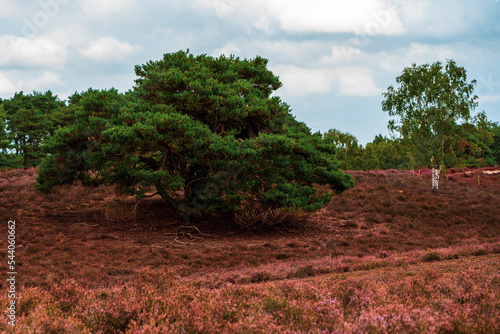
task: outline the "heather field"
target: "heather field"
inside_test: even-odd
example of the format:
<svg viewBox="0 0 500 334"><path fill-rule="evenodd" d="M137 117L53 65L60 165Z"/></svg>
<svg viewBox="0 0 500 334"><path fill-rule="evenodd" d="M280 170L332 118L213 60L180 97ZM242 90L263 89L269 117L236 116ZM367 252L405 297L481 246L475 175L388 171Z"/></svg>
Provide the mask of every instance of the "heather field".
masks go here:
<svg viewBox="0 0 500 334"><path fill-rule="evenodd" d="M0 171L0 215L4 228L0 235L0 254L3 261L0 286L0 332L8 333L500 333L500 173L493 168L485 170L452 170L442 176L439 194L431 193L430 171L388 171L350 172L356 180L356 187L338 195L320 211L295 224L249 231L227 219L208 219L187 222L156 197L140 200L117 196L109 186L90 190L77 185L60 189L57 193L46 195L37 193L33 187L37 169ZM16 219L16 287L18 295L15 328L8 325L7 242L7 221Z"/></svg>

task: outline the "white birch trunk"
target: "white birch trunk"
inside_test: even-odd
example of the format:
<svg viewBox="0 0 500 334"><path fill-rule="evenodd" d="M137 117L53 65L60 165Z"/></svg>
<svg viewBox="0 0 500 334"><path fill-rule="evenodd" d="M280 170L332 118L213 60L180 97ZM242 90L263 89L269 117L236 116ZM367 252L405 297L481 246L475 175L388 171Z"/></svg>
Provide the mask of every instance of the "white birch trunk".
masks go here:
<svg viewBox="0 0 500 334"><path fill-rule="evenodd" d="M440 169L433 168L432 171L432 191L434 192L438 192L439 179L440 175Z"/></svg>

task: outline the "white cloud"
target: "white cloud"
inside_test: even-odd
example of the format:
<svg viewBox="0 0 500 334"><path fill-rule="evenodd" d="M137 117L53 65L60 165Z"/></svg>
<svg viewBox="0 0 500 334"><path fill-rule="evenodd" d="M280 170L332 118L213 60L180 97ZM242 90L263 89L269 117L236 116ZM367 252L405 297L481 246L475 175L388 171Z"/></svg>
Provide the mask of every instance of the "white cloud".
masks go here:
<svg viewBox="0 0 500 334"><path fill-rule="evenodd" d="M389 52L381 52L377 54L378 61L382 69L383 69L392 73L399 73L406 67L411 66L414 62L418 65L429 63L428 64L438 61L444 62L448 59L452 59L457 54L447 46L439 45L435 46L416 43L412 43L409 47L396 50Z"/></svg>
<svg viewBox="0 0 500 334"><path fill-rule="evenodd" d="M280 66L273 69L274 74L279 76L283 86L282 90L294 96L302 96L317 93L324 93L329 91L332 85L333 79L331 71L324 69L308 69L291 66Z"/></svg>
<svg viewBox="0 0 500 334"><path fill-rule="evenodd" d="M242 20L251 20L251 25L269 34L274 31L275 25L283 30L293 33L358 33L370 35L386 35L401 34L404 30L399 17L399 7L394 5L398 2L394 0L353 0L349 1L337 0L256 0L252 1L234 0L200 0L196 2L214 10L218 16L226 18L238 18Z"/></svg>
<svg viewBox="0 0 500 334"><path fill-rule="evenodd" d="M269 35L273 33L274 31L272 21L270 18L263 15L260 18L252 24L252 26L264 32Z"/></svg>
<svg viewBox="0 0 500 334"><path fill-rule="evenodd" d="M402 12L402 17L404 18L405 22L410 24L414 26L425 23L424 22L432 19L432 5L429 1L413 0L408 0L401 4Z"/></svg>
<svg viewBox="0 0 500 334"><path fill-rule="evenodd" d="M8 76L0 72L0 97L8 97L12 95L16 92L16 87L15 85Z"/></svg>
<svg viewBox="0 0 500 334"><path fill-rule="evenodd" d="M324 63L342 63L351 62L362 59L365 55L363 51L359 48L349 46L341 45L333 45L331 49L332 51L330 55L324 57L320 60Z"/></svg>
<svg viewBox="0 0 500 334"><path fill-rule="evenodd" d="M386 35L402 33L404 29L400 21L398 12L394 6L382 0L354 0L350 1L334 0L320 0L300 1L277 0L273 1L265 1L264 5L269 15L275 19L285 31L296 33L307 33L311 32L330 33L342 32L349 33L362 33L370 35L376 35L381 34Z"/></svg>
<svg viewBox="0 0 500 334"><path fill-rule="evenodd" d="M43 71L39 77L26 83L23 82L22 84L28 87L32 87L33 90L36 90L38 86L39 87L47 87L56 85L58 86L62 84L61 77L62 76L58 73L49 71Z"/></svg>
<svg viewBox="0 0 500 334"><path fill-rule="evenodd" d="M65 45L69 51L73 51L83 47L87 45L92 38L89 35L87 31L85 31L85 27L83 27L78 23L71 25L67 25L63 28L54 30L45 36L52 41L61 45Z"/></svg>
<svg viewBox="0 0 500 334"><path fill-rule="evenodd" d="M364 97L380 95L382 93L381 89L376 87L372 73L369 69L360 67L345 67L335 71L336 84L338 89L337 94L342 96L359 97Z"/></svg>
<svg viewBox="0 0 500 334"><path fill-rule="evenodd" d="M232 55L237 55L240 50L238 46L231 42L230 42L226 44L221 48L214 50L213 54L216 58L217 57L221 55L229 56Z"/></svg>
<svg viewBox="0 0 500 334"><path fill-rule="evenodd" d="M37 37L25 38L8 35L4 35L0 37L0 50L3 50L0 54L0 66L7 66L11 68L48 68L62 68L66 62L67 51L65 46L58 44L46 37Z"/></svg>
<svg viewBox="0 0 500 334"><path fill-rule="evenodd" d="M86 14L92 17L100 17L113 14L124 11L128 10L133 6L134 2L133 0L80 0L81 5Z"/></svg>
<svg viewBox="0 0 500 334"><path fill-rule="evenodd" d="M12 70L8 71L4 71L0 72L0 96L7 98L12 97L16 92L23 91L29 93L33 91L41 91L52 90L63 85L60 74L52 71L23 71Z"/></svg>
<svg viewBox="0 0 500 334"><path fill-rule="evenodd" d="M211 8L215 10L216 13L220 16L224 16L231 13L232 12L239 7L241 7L243 3L243 0L198 0L198 3L202 4Z"/></svg>
<svg viewBox="0 0 500 334"><path fill-rule="evenodd" d="M407 0L401 2L401 18L408 30L414 34L442 38L468 32L471 30L474 23L479 23L482 27L485 16L478 8L477 4L473 2L462 2L459 6L455 0L428 1L418 0Z"/></svg>
<svg viewBox="0 0 500 334"><path fill-rule="evenodd" d="M380 95L383 91L375 85L373 74L368 68L362 67L320 68L307 69L294 66L279 66L273 69L273 72L280 77L283 84L282 90L287 94L297 97L320 93L326 93L330 92L335 93L340 96L357 97L364 97Z"/></svg>
<svg viewBox="0 0 500 334"><path fill-rule="evenodd" d="M95 61L111 61L122 60L126 57L134 53L138 49L126 42L122 42L117 39L113 37L100 37L88 43L88 46L80 50L81 55L87 58L91 59Z"/></svg>
<svg viewBox="0 0 500 334"><path fill-rule="evenodd" d="M321 41L316 41L310 40L298 42L293 40L288 40L284 39L279 41L265 41L253 43L252 47L255 47L267 53L272 52L277 54L282 54L281 57L286 57L291 60L300 61L306 58L311 58L311 56L318 56L318 52L325 47L324 43Z"/></svg>
<svg viewBox="0 0 500 334"><path fill-rule="evenodd" d="M0 9L1 7L0 13L0 17L10 17L15 11L14 5L12 0L0 0Z"/></svg>

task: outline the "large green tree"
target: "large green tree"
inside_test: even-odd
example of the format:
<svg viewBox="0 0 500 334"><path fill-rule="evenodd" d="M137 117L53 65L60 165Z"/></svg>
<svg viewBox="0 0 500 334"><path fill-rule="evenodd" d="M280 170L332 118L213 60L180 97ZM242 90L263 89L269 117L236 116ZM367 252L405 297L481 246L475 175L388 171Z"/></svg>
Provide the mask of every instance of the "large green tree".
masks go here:
<svg viewBox="0 0 500 334"><path fill-rule="evenodd" d="M332 193L318 194L314 184L327 184L339 192L353 186L353 178L339 171L339 163L334 157L334 148L325 141L319 133L312 134L309 128L292 117L288 106L272 93L281 86L281 81L267 69L267 60L259 57L250 60L223 56L216 58L205 55L195 56L187 52L182 51L164 55L163 59L135 67L138 78L132 91L122 95L113 89L108 91L88 90L69 99L82 109L76 112L76 122L71 126L59 129L46 145L46 150L52 154L41 164L37 181L37 189L47 192L55 186L79 180L88 185L116 184L123 193L132 194L140 198L154 190L168 202L184 213L191 216L209 212L234 212L248 207L316 210L331 199Z"/></svg>
<svg viewBox="0 0 500 334"><path fill-rule="evenodd" d="M475 81L468 82L465 68L456 65L453 60L448 60L444 67L441 62L436 62L431 65L426 64L418 66L414 64L410 67L404 69L401 75L396 78L399 87L390 86L383 95L385 99L382 103L382 109L394 118L389 121L389 129L398 134L411 145L413 154L419 163L433 169L432 186L433 191L437 191L440 171L443 166L448 155L454 155L452 148L464 135L458 131L457 124L469 122L471 118L471 113L477 105L477 96L473 95Z"/></svg>

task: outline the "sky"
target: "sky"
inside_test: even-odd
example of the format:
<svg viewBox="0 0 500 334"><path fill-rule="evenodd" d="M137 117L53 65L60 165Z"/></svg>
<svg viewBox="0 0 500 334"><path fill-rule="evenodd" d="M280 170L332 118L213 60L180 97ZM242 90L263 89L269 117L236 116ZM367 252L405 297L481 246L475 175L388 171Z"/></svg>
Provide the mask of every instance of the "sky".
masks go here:
<svg viewBox="0 0 500 334"><path fill-rule="evenodd" d="M51 91L63 101L73 94L90 88L99 89L115 88L124 93L134 86L134 66L161 59L164 54L188 49L193 55L205 54L217 57L222 54L251 59L258 55L269 60L268 67L282 82L284 86L274 93L291 107L293 115L312 129L323 133L333 128L353 134L364 145L379 134L389 135L387 128L389 117L382 109L383 94L395 81L405 67L452 59L467 70L468 81L477 80L475 94L479 96L479 105L476 111L485 111L491 121L500 122L500 1L496 0L349 0L127 0L0 0L0 98L8 99L21 90L26 93Z"/></svg>

